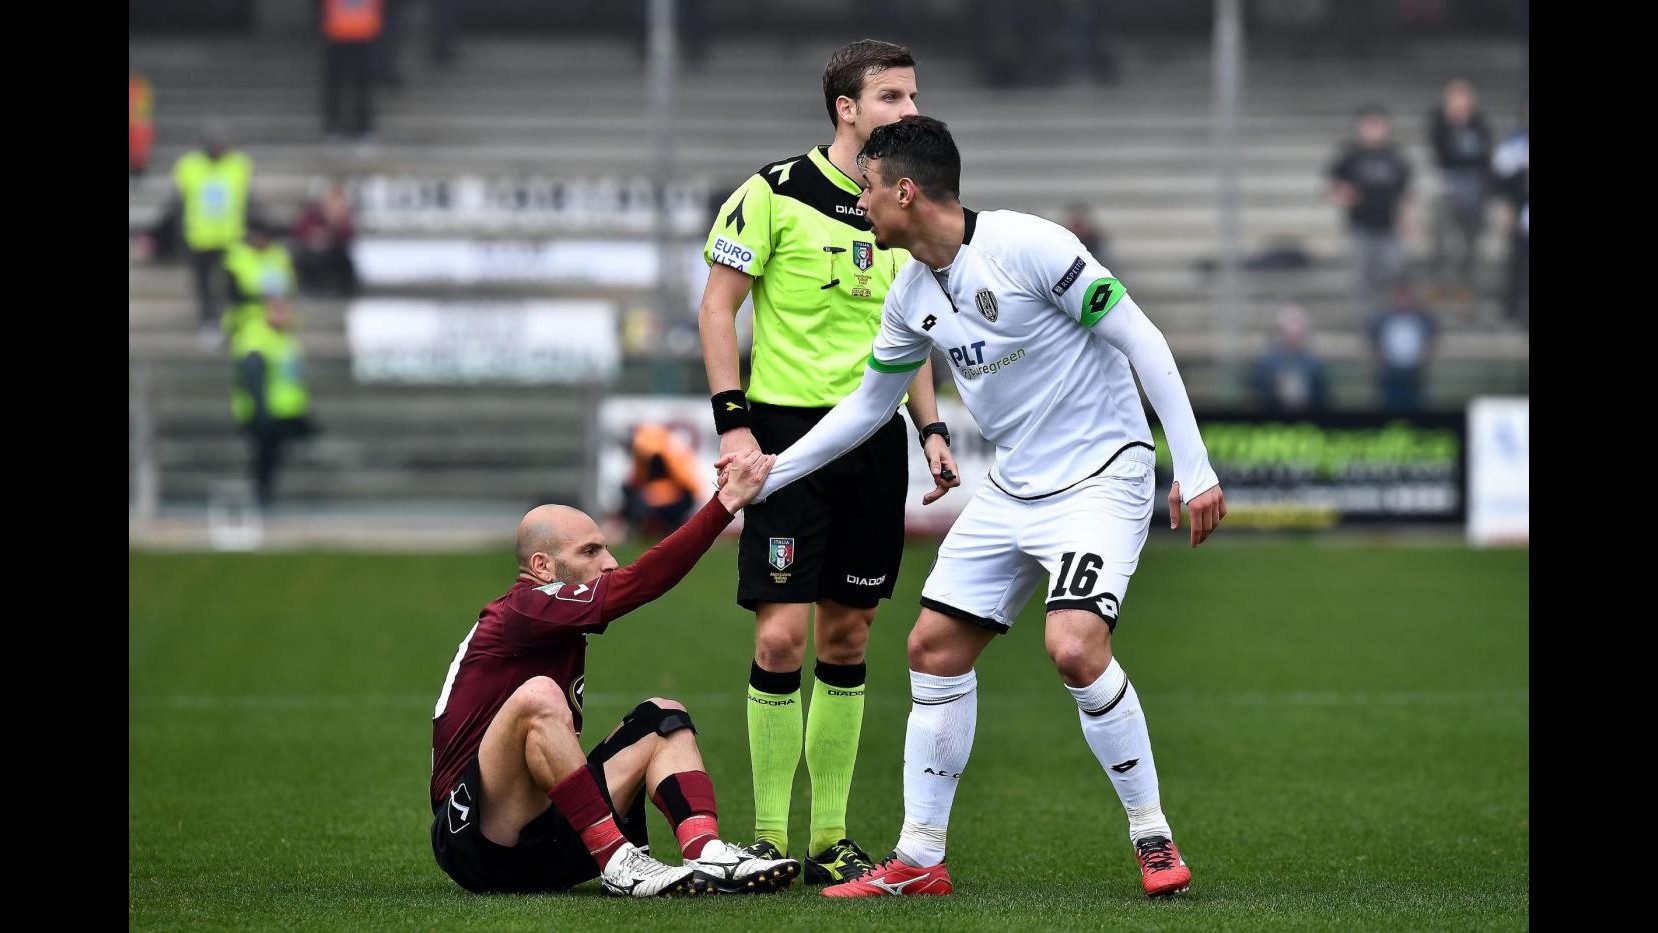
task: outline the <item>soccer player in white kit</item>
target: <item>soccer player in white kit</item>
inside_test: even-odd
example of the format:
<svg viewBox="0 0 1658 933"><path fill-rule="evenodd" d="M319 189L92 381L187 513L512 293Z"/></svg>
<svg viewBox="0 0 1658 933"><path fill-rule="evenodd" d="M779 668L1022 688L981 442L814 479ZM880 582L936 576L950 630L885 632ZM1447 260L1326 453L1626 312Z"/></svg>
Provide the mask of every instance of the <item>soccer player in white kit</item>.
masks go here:
<svg viewBox="0 0 1658 933"><path fill-rule="evenodd" d="M1190 546L1207 539L1227 511L1168 343L1115 278L1064 228L1039 217L1008 211L975 213L959 205L960 154L943 122L916 115L873 131L860 156L865 189L860 200L880 247L905 247L914 259L901 269L886 298L881 326L861 386L783 453L761 493L761 499L858 446L884 423L934 345L948 353L960 395L997 453L988 478L942 542L907 643L912 693L904 753L905 821L895 850L869 875L823 890L831 897L948 894L954 889L944 862L948 813L971 750L976 720L975 660L996 634L1006 632L1039 582L1047 607L1045 646L1078 707L1084 736L1125 806L1145 892L1155 897L1186 891L1191 879L1162 811L1152 750L1138 695L1111 651L1111 635L1149 528L1155 482L1152 438L1133 376L1137 373L1172 448L1176 478L1170 493L1171 527L1179 527L1182 500L1190 512Z"/></svg>

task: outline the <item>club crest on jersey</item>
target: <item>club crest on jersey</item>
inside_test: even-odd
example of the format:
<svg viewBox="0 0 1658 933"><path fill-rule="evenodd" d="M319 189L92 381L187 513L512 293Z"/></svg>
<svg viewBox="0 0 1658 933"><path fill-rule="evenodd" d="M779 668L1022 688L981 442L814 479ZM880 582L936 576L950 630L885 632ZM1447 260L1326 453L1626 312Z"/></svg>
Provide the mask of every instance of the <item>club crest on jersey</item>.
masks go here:
<svg viewBox="0 0 1658 933"><path fill-rule="evenodd" d="M768 554L768 564L780 571L789 568L795 560L795 541L794 537L782 538L770 538L770 544Z"/></svg>
<svg viewBox="0 0 1658 933"><path fill-rule="evenodd" d="M852 259L855 266L861 271L866 271L873 265L873 243L854 241L852 247Z"/></svg>
<svg viewBox="0 0 1658 933"><path fill-rule="evenodd" d="M980 288L975 295L975 303L979 311L988 322L993 323L997 321L999 313L997 300L989 288Z"/></svg>

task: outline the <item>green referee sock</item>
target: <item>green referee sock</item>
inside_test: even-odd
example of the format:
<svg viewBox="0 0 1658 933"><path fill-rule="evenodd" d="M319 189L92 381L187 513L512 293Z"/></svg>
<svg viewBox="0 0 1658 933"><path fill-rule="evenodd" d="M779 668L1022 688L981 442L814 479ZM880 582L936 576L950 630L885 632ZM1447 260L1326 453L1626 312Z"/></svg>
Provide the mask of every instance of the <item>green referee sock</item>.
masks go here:
<svg viewBox="0 0 1658 933"><path fill-rule="evenodd" d="M791 791L795 772L801 755L803 732L800 685L802 671L768 672L755 662L751 664L747 709L748 726L755 808L755 835L757 840L770 841L786 855Z"/></svg>
<svg viewBox="0 0 1658 933"><path fill-rule="evenodd" d="M811 826L809 855L816 855L847 836L846 811L858 750L865 698L867 664L838 665L817 661L814 672L816 683L807 717L805 752L812 786Z"/></svg>

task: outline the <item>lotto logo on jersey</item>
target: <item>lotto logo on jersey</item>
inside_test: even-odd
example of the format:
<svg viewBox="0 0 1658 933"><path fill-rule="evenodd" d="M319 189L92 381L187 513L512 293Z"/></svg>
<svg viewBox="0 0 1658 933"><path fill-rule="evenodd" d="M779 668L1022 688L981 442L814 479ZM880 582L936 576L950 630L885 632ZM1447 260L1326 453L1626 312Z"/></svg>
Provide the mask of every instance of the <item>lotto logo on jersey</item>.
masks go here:
<svg viewBox="0 0 1658 933"><path fill-rule="evenodd" d="M716 261L746 273L756 257L754 251L733 240L721 236L716 238L711 250L712 259Z"/></svg>
<svg viewBox="0 0 1658 933"><path fill-rule="evenodd" d="M866 271L873 265L873 244L854 240L852 248L852 259L855 266L861 271Z"/></svg>
<svg viewBox="0 0 1658 933"><path fill-rule="evenodd" d="M1086 327L1092 327L1108 314L1125 295L1125 291L1119 281L1113 278L1101 278L1091 283L1086 290L1081 301L1080 322Z"/></svg>
<svg viewBox="0 0 1658 933"><path fill-rule="evenodd" d="M792 565L795 557L795 538L790 537L786 538L770 538L768 563L779 571L786 569Z"/></svg>

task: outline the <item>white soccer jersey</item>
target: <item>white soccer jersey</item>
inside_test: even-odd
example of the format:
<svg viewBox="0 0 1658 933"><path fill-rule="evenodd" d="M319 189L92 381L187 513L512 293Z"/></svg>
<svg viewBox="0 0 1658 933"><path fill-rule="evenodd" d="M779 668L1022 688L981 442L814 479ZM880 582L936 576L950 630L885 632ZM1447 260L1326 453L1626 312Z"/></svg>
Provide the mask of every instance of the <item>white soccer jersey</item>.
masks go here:
<svg viewBox="0 0 1658 933"><path fill-rule="evenodd" d="M1111 275L1067 229L1039 217L1010 211L965 212L964 243L949 268L937 273L914 258L901 270L888 293L864 384L780 458L761 495L765 496L852 448L879 424L878 407L898 395L935 345L947 354L962 399L997 452L989 479L1011 496L1028 500L1053 495L1100 473L1124 448L1151 447L1152 439L1133 376L1137 372L1169 438L1182 499L1188 501L1217 483L1166 340Z"/></svg>

